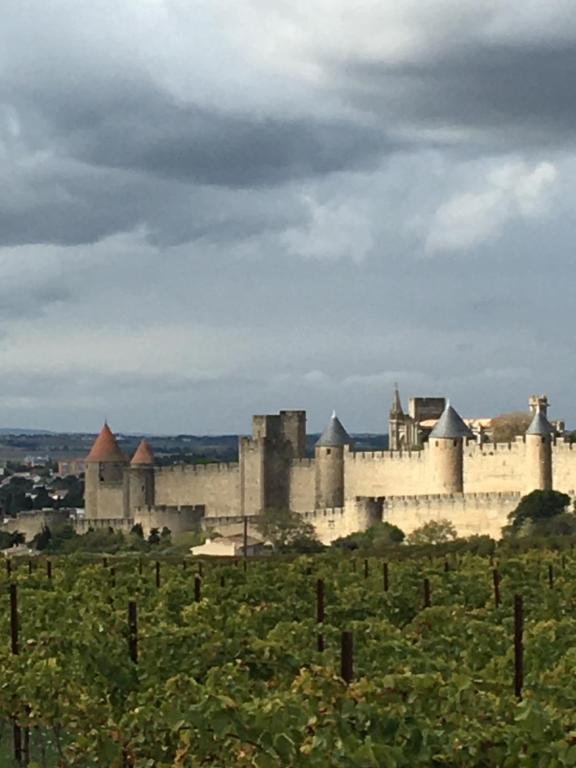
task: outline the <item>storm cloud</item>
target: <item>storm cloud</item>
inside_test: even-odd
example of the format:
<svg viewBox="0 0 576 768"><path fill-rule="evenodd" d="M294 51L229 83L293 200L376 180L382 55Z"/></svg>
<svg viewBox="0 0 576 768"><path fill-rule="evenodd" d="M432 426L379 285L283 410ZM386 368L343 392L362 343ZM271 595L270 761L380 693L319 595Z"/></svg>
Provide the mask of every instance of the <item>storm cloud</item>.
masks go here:
<svg viewBox="0 0 576 768"><path fill-rule="evenodd" d="M547 3L437 0L428 3L336 0L178 2L174 0L27 0L6 0L0 32L0 212L0 420L3 425L96 430L105 414L119 430L197 432L247 431L251 413L289 407L308 408L312 428L320 428L335 406L350 429L384 431L392 384L398 379L404 394L447 394L466 415L481 416L525 406L532 391L548 391L556 417L576 417L570 382L576 373L570 289L574 276L575 201L576 33L570 5L562 0Z"/></svg>

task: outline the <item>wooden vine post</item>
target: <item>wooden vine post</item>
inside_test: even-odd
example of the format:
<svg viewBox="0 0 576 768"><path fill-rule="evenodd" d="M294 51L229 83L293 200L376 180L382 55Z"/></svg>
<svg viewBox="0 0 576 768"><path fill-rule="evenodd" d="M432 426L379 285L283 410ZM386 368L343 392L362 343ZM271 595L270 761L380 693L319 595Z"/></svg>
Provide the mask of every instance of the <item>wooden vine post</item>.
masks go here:
<svg viewBox="0 0 576 768"><path fill-rule="evenodd" d="M515 594L514 601L514 689L516 697L522 701L522 697L524 678L524 653L523 642L524 614L523 597Z"/></svg>
<svg viewBox="0 0 576 768"><path fill-rule="evenodd" d="M492 573L493 575L493 581L494 595L495 607L497 608L501 605L500 582L500 575L497 569L494 569Z"/></svg>
<svg viewBox="0 0 576 768"><path fill-rule="evenodd" d="M431 607L431 593L430 582L428 578L425 578L423 582L423 598L424 596L423 608L427 608Z"/></svg>
<svg viewBox="0 0 576 768"><path fill-rule="evenodd" d="M389 566L388 562L384 562L383 565L383 573L384 591L387 592L389 591Z"/></svg>
<svg viewBox="0 0 576 768"><path fill-rule="evenodd" d="M325 619L325 584L323 579L319 578L316 584L316 617L318 625L322 625ZM325 648L324 641L324 636L322 632L319 632L317 638L317 648L319 652L323 652Z"/></svg>
<svg viewBox="0 0 576 768"><path fill-rule="evenodd" d="M10 584L10 623L11 645L11 651L12 655L19 655L19 627L18 604L18 593L16 584ZM13 718L13 742L14 758L20 766L23 762L22 735L22 730L15 715Z"/></svg>
<svg viewBox="0 0 576 768"><path fill-rule="evenodd" d="M138 616L137 605L135 601L130 601L128 605L128 635L129 655L131 660L134 664L138 664Z"/></svg>

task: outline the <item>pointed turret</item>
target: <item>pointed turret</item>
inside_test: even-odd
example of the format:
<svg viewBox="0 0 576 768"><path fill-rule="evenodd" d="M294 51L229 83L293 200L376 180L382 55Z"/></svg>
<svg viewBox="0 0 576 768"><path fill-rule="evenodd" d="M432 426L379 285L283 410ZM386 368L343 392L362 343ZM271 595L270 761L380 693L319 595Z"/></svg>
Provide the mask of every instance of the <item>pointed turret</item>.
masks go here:
<svg viewBox="0 0 576 768"><path fill-rule="evenodd" d="M129 459L120 448L115 436L106 422L94 443L86 461L85 496L86 518L123 518L128 516L128 471Z"/></svg>
<svg viewBox="0 0 576 768"><path fill-rule="evenodd" d="M537 410L525 434L525 465L526 477L525 492L528 493L534 490L551 490L553 485L552 456L552 442L555 431L548 421L543 411Z"/></svg>
<svg viewBox="0 0 576 768"><path fill-rule="evenodd" d="M346 430L338 418L334 410L330 421L317 442L315 447L336 447L350 445L352 441Z"/></svg>
<svg viewBox="0 0 576 768"><path fill-rule="evenodd" d="M144 507L152 507L155 503L155 484L154 453L148 441L144 438L140 443L132 459L130 469L130 507L132 516L134 517L138 509Z"/></svg>
<svg viewBox="0 0 576 768"><path fill-rule="evenodd" d="M143 439L140 443L131 461L131 466L147 466L154 465L155 459L153 450L147 439Z"/></svg>
<svg viewBox="0 0 576 768"><path fill-rule="evenodd" d="M344 507L344 455L353 442L334 411L331 419L315 446L315 468L316 500L315 505L317 509L340 508Z"/></svg>
<svg viewBox="0 0 576 768"><path fill-rule="evenodd" d="M456 439L473 438L472 432L454 408L447 402L445 409L430 435L430 439Z"/></svg>
<svg viewBox="0 0 576 768"><path fill-rule="evenodd" d="M525 434L528 435L535 435L546 436L554 434L554 430L552 426L548 421L546 417L542 411L536 411L532 420Z"/></svg>
<svg viewBox="0 0 576 768"><path fill-rule="evenodd" d="M128 457L121 451L116 438L106 421L101 431L94 443L89 454L86 459L86 462L113 463L124 462L128 462Z"/></svg>
<svg viewBox="0 0 576 768"><path fill-rule="evenodd" d="M429 454L431 477L431 481L436 493L462 493L464 484L463 457L464 439L473 438L473 434L453 407L447 402L444 411L431 433L429 439Z"/></svg>

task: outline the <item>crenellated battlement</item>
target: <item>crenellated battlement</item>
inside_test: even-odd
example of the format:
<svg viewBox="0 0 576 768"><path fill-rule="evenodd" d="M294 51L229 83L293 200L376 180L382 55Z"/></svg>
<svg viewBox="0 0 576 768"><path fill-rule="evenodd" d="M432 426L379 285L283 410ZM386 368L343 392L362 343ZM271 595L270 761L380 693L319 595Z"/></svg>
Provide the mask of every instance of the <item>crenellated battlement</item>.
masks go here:
<svg viewBox="0 0 576 768"><path fill-rule="evenodd" d="M464 451L465 455L470 456L479 457L492 456L504 453L509 453L518 454L525 451L525 442L523 436L513 442L497 443L485 443L481 444L470 442L465 446Z"/></svg>
<svg viewBox="0 0 576 768"><path fill-rule="evenodd" d="M210 463L208 464L193 464L189 465L181 464L170 465L161 467L156 467L154 471L158 474L175 474L198 475L230 473L238 472L240 467L239 463Z"/></svg>
<svg viewBox="0 0 576 768"><path fill-rule="evenodd" d="M311 458L296 458L291 460L291 466L296 468L301 467L306 467L310 468L315 466L315 459Z"/></svg>
<svg viewBox="0 0 576 768"><path fill-rule="evenodd" d="M384 500L384 505L397 504L404 504L412 506L439 504L476 504L512 501L521 499L521 492L474 492L469 493L433 494L388 496Z"/></svg>
<svg viewBox="0 0 576 768"><path fill-rule="evenodd" d="M420 462L424 460L425 450L411 451L399 451L351 451L345 454L345 461L366 462L382 461L407 462Z"/></svg>
<svg viewBox="0 0 576 768"><path fill-rule="evenodd" d="M552 445L553 453L558 452L576 452L576 443L571 442L565 438L556 438Z"/></svg>
<svg viewBox="0 0 576 768"><path fill-rule="evenodd" d="M308 522L314 523L314 521L330 518L343 517L346 511L344 507L332 507L330 508L320 509L307 512L301 513L302 518Z"/></svg>

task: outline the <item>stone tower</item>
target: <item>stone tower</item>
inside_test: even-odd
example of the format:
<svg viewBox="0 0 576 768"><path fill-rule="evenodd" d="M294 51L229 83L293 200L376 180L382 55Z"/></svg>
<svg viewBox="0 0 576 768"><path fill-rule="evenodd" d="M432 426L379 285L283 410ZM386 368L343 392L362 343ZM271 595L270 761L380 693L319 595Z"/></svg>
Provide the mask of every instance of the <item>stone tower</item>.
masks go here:
<svg viewBox="0 0 576 768"><path fill-rule="evenodd" d="M431 484L436 494L463 493L463 455L464 439L473 438L473 434L453 407L448 402L445 409L430 435L428 444L431 479Z"/></svg>
<svg viewBox="0 0 576 768"><path fill-rule="evenodd" d="M315 509L339 508L344 506L344 453L351 446L352 440L334 412L329 423L315 446Z"/></svg>
<svg viewBox="0 0 576 768"><path fill-rule="evenodd" d="M140 507L150 507L155 505L155 482L154 455L151 447L147 440L143 439L139 445L132 459L129 472L130 482L130 509L132 511Z"/></svg>
<svg viewBox="0 0 576 768"><path fill-rule="evenodd" d="M240 481L241 491L240 506L241 514L246 516L257 515L266 509L290 509L290 499L291 464L293 460L305 457L306 443L306 411L282 411L277 415L257 415L253 417L253 430L252 437L241 437L239 444Z"/></svg>
<svg viewBox="0 0 576 768"><path fill-rule="evenodd" d="M389 450L396 451L401 450L403 446L402 442L402 426L405 420L405 416L402 407L398 386L396 383L395 387L393 401L389 414Z"/></svg>
<svg viewBox="0 0 576 768"><path fill-rule="evenodd" d="M87 518L103 518L107 519L129 517L129 486L128 469L129 459L121 450L115 437L107 423L105 423L86 460L86 482L85 497L86 509L85 513Z"/></svg>
<svg viewBox="0 0 576 768"><path fill-rule="evenodd" d="M537 410L530 425L526 431L525 440L526 459L525 494L535 490L552 490L552 440L554 431L542 410Z"/></svg>

